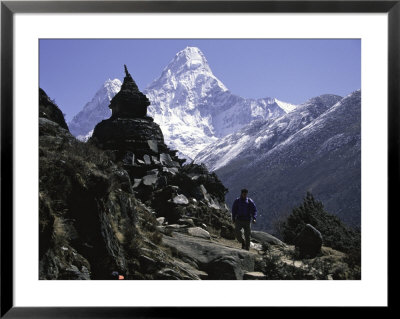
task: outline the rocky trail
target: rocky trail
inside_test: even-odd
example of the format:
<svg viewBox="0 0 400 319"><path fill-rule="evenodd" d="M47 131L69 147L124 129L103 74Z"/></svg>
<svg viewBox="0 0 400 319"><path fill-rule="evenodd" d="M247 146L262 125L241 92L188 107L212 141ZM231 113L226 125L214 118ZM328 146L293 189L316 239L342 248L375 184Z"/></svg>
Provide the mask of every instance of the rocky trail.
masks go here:
<svg viewBox="0 0 400 319"><path fill-rule="evenodd" d="M267 260L274 262L275 267L281 267L294 273L305 273L307 279L333 279L333 274L325 274L319 269L312 266L324 261L328 264L338 266L346 255L326 247L322 248L320 256L307 260L302 260L297 257L295 246L287 245L269 234L257 231L252 232L251 246L249 251L241 249L241 244L237 241L224 238L215 234L211 234L202 228L177 225L160 225L159 230L164 233L162 243L171 250L173 257L179 261L179 265L201 279L213 280L217 279L230 280L258 280L269 279L266 264Z"/></svg>

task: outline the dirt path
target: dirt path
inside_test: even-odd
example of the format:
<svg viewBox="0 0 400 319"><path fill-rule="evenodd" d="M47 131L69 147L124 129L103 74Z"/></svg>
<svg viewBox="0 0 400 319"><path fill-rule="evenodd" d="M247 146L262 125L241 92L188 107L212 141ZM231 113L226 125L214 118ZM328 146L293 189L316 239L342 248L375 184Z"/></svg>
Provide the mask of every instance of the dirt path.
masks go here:
<svg viewBox="0 0 400 319"><path fill-rule="evenodd" d="M212 240L213 242L229 248L239 249L243 249L241 247L241 243L240 243L236 240L231 240L223 238L219 236L212 236ZM251 245L249 252L258 254L258 251L260 250L255 249L254 245L252 242Z"/></svg>

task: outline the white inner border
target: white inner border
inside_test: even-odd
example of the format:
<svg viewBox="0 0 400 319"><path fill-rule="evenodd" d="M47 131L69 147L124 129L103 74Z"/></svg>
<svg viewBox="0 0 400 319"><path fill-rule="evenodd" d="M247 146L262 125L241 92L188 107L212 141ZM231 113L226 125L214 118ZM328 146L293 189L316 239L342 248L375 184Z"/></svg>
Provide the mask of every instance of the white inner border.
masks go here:
<svg viewBox="0 0 400 319"><path fill-rule="evenodd" d="M14 148L14 197L14 294L15 306L387 306L387 86L387 14L367 14L73 14L15 14L14 79ZM362 38L362 281L204 281L200 282L146 281L38 281L38 104L38 38Z"/></svg>

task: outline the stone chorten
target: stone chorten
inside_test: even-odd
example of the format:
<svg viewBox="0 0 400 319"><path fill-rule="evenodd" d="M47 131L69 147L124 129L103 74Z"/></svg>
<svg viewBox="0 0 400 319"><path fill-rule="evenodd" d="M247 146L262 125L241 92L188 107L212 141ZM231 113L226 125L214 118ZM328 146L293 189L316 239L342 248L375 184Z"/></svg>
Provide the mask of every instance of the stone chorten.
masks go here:
<svg viewBox="0 0 400 319"><path fill-rule="evenodd" d="M114 97L111 101L109 107L112 111L112 118L128 118L145 117L147 113L147 108L150 104L150 102L146 96L139 89L137 85L128 71L126 65L124 65L125 71L125 77L122 85L120 90Z"/></svg>
<svg viewBox="0 0 400 319"><path fill-rule="evenodd" d="M94 130L90 141L102 149L112 151L116 156L116 160L120 160L130 167L135 167L144 165L146 169L153 168L162 163L172 166L180 167L184 160L179 159L176 155L177 151L169 149L165 143L163 135L159 125L155 123L152 117L147 116L147 107L151 104L148 99L139 89L132 77L129 73L125 64L125 78L120 90L111 101L109 106L112 111L112 116L108 119L104 120L97 124Z"/></svg>
<svg viewBox="0 0 400 319"><path fill-rule="evenodd" d="M157 212L157 217L163 217L172 225L187 216L191 216L191 223L200 227L203 223L212 221L214 227L220 227L225 224L226 234L230 225L230 215L224 203L224 198L227 191L215 174L209 174L206 167L195 164L183 165L185 161L176 155L177 151L169 149L165 142L160 126L150 116L146 116L147 108L150 103L146 96L141 93L125 66L125 79L120 91L111 101L109 106L112 110L112 116L108 119L104 120L97 124L89 141L107 152L113 160L122 166L129 176L119 175L124 190L133 192L137 198L151 207ZM193 199L189 203L189 198Z"/></svg>

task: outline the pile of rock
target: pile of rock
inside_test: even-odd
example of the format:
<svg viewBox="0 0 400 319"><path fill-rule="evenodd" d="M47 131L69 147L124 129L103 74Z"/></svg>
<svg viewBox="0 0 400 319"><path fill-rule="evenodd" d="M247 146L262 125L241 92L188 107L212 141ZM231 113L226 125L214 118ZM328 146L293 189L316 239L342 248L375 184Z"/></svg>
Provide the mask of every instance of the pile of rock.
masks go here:
<svg viewBox="0 0 400 319"><path fill-rule="evenodd" d="M119 93L117 93L111 101L109 106L112 111L112 116L96 125L90 141L103 149L115 151L116 160L122 160L128 165L133 166L143 164L158 164L163 159L173 163L172 157L179 164L179 159L175 156L176 152L171 152L165 144L162 132L160 128L153 120L153 118L146 116L147 108L150 103L146 96L140 91L125 66L126 75L123 84ZM161 159L160 154L164 154Z"/></svg>
<svg viewBox="0 0 400 319"><path fill-rule="evenodd" d="M233 229L230 222L230 213L225 203L225 195L227 191L215 174L210 174L204 165L191 164L183 166L185 160L176 156L177 151L169 149L165 143L162 132L158 124L154 123L153 118L147 116L147 108L150 104L149 100L139 89L125 66L126 75L120 92L115 95L109 106L112 110L111 118L104 120L97 125L89 142L113 155L114 161L122 163L124 169L128 172L132 185L132 190L139 199L147 205L154 209L157 217L165 217L166 222L170 224L176 224L184 218L191 218L194 222L194 226L199 227L205 224L219 230L223 229L222 234L228 238L233 238Z"/></svg>

